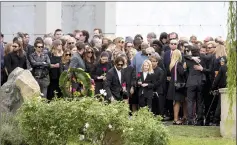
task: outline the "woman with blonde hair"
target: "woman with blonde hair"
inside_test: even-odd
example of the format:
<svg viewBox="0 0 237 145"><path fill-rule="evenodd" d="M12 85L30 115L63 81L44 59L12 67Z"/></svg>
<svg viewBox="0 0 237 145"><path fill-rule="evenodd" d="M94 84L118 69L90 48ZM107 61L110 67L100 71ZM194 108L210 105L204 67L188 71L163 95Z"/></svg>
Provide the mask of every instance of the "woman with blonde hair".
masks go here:
<svg viewBox="0 0 237 145"><path fill-rule="evenodd" d="M5 56L13 51L13 46L12 48L13 43L8 43L5 45L4 52L4 56Z"/></svg>
<svg viewBox="0 0 237 145"><path fill-rule="evenodd" d="M147 59L147 60L144 61L142 65L142 72L138 72L137 77L137 83L138 93L139 103L139 107L143 107L148 106L148 107L151 111L152 107L153 89L155 82L154 76L154 72L153 70L151 61Z"/></svg>
<svg viewBox="0 0 237 145"><path fill-rule="evenodd" d="M221 58L223 57L227 57L226 49L224 45L219 43L217 43L215 50L215 55L214 66L215 76L217 76L219 70L221 65L220 66L220 62L219 64Z"/></svg>
<svg viewBox="0 0 237 145"><path fill-rule="evenodd" d="M180 50L177 49L173 51L170 64L169 67L171 74L171 79L169 85L167 96L167 99L173 101L174 119L173 124L176 125L181 125L182 123L183 122L179 120L179 113L181 102L184 102L185 100L185 83L184 70L182 62L182 55Z"/></svg>
<svg viewBox="0 0 237 145"><path fill-rule="evenodd" d="M52 45L51 52L49 52L49 54L50 62L51 62L49 74L50 78L50 84L48 88L48 93L47 97L50 101L55 95L55 91L58 97L60 97L62 96L59 86L59 80L61 69L60 71L60 66L61 58L63 55L62 43L60 39L55 39L57 40L54 40Z"/></svg>

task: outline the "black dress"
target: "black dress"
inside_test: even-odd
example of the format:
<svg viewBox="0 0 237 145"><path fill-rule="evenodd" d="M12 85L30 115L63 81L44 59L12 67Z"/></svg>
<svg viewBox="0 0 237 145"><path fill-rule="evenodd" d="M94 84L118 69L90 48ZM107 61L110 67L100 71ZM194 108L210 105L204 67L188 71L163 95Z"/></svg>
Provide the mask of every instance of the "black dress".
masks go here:
<svg viewBox="0 0 237 145"><path fill-rule="evenodd" d="M69 69L70 61L66 63L62 63L61 61L60 66L60 73L64 72L62 71L67 71Z"/></svg>
<svg viewBox="0 0 237 145"><path fill-rule="evenodd" d="M57 96L60 97L62 96L61 89L60 91L59 84L59 78L61 73L61 69L60 67L58 68L50 68L49 72L50 80L50 84L49 84L47 97L50 101L55 95L55 91L57 92ZM59 63L60 65L61 60L61 56L54 56L54 54L50 53L49 52L49 56L51 64L55 64Z"/></svg>
<svg viewBox="0 0 237 145"><path fill-rule="evenodd" d="M101 89L105 89L104 86L104 81L101 79L97 79L97 77L104 75L112 68L112 64L108 62L108 63L103 64L99 63L95 64L95 67L93 69L91 73L92 75L92 79L94 79L95 83L95 94L100 94L99 90Z"/></svg>
<svg viewBox="0 0 237 145"><path fill-rule="evenodd" d="M89 73L90 77L92 75L92 71L95 65L94 62L90 62L86 60L85 61L86 72Z"/></svg>
<svg viewBox="0 0 237 145"><path fill-rule="evenodd" d="M171 71L171 79L170 81L168 90L167 95L167 99L170 100L179 101L183 102L185 98L186 94L185 96L185 88L181 90L177 91L176 91L174 83L175 70L175 66L174 66ZM185 82L185 78L184 74L185 74L183 66L181 62L178 62L177 65L177 82Z"/></svg>

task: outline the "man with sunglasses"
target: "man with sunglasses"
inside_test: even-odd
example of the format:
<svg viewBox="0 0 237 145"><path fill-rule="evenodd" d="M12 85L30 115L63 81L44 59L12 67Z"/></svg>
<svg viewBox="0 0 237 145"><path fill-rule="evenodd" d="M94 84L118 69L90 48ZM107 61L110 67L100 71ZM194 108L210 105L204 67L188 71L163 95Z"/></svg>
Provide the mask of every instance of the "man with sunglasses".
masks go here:
<svg viewBox="0 0 237 145"><path fill-rule="evenodd" d="M107 94L107 95L105 99L109 101L118 100L116 101L121 101L128 98L128 92L126 90L126 83L124 77L125 74L123 69L122 69L125 63L125 60L120 56L119 56L115 58L115 63L114 67L109 70L106 75L105 87Z"/></svg>
<svg viewBox="0 0 237 145"><path fill-rule="evenodd" d="M51 65L50 59L48 55L48 54L43 53L43 51L44 45L42 41L35 41L34 46L35 48L35 52L30 55L29 58L32 69L32 74L38 83L40 87L41 92L43 95L42 97L46 98L47 94L48 87L50 82L49 79L49 73L50 63Z"/></svg>

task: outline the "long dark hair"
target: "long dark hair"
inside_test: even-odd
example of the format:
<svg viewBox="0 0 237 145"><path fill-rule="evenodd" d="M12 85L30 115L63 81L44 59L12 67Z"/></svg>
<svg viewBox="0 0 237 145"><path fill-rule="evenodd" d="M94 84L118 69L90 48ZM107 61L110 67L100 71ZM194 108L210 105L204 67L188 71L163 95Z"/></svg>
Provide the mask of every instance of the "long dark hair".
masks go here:
<svg viewBox="0 0 237 145"><path fill-rule="evenodd" d="M24 44L20 41L17 40L13 42L14 45L14 43L18 44L19 48L19 50L15 51L19 53L20 54L18 55L22 57L24 54L23 45Z"/></svg>
<svg viewBox="0 0 237 145"><path fill-rule="evenodd" d="M92 57L90 59L92 64L93 63L94 64L96 59L95 52L93 48L89 47L88 47L85 49L85 53L84 51L83 57L84 61L87 61L88 60L87 53L90 49L93 53Z"/></svg>

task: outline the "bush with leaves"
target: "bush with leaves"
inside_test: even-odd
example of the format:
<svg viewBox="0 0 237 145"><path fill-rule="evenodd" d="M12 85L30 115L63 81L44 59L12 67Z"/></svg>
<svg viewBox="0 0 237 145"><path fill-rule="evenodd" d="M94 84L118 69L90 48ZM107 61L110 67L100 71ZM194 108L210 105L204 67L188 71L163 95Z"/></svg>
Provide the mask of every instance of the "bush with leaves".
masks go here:
<svg viewBox="0 0 237 145"><path fill-rule="evenodd" d="M1 114L0 119L0 145L23 145L24 143L24 138L21 133L18 122L14 116L12 114L8 113L6 114Z"/></svg>
<svg viewBox="0 0 237 145"><path fill-rule="evenodd" d="M70 143L79 144L86 144L109 145L115 144L120 145L124 144L127 145L164 145L168 144L168 132L162 123L158 120L146 109L142 109L136 113L132 119L129 119L129 110L127 104L123 102L115 102L108 104L101 102L94 98L81 98L83 99L70 101L62 100L57 100L47 103L44 101L38 101L34 100L29 102L25 102L18 112L18 119L22 130L28 144L33 145L65 145Z"/></svg>

